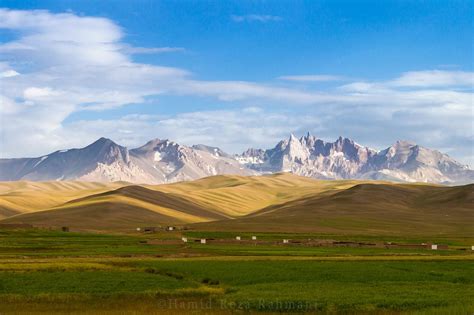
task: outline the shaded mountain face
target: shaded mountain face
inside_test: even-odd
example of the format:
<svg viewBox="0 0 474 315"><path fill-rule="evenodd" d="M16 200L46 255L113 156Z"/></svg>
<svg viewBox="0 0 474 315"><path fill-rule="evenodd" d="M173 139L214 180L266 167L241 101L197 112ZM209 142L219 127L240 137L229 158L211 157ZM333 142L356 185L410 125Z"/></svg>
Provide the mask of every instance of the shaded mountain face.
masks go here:
<svg viewBox="0 0 474 315"><path fill-rule="evenodd" d="M204 177L221 174L251 175L256 173L242 165L229 155L217 148L202 146L191 147L183 146L171 141L155 139L136 149L130 150L115 143L109 139L102 138L86 147L79 149L62 150L37 158L0 159L0 181L28 180L37 181L60 180L103 181L123 181L156 184L198 179Z"/></svg>
<svg viewBox="0 0 474 315"><path fill-rule="evenodd" d="M360 145L350 139L340 137L334 142L326 142L308 133L299 139L292 135L288 139L280 141L274 148L268 150L254 149L249 149L236 157L239 161L247 167L263 173L290 172L300 175L323 179L372 179L398 181L442 183L455 184L470 183L474 181L474 171L451 158L447 155L435 150L425 148L410 142L400 141L384 150L378 151Z"/></svg>
<svg viewBox="0 0 474 315"><path fill-rule="evenodd" d="M57 151L41 157L35 158L9 159L0 159L0 180L31 180L35 181L56 180L70 180L75 179L105 181L121 180L123 178L115 176L112 172L106 170L114 168L123 169L130 167L130 158L127 148L120 146L108 139L102 138L83 148Z"/></svg>
<svg viewBox="0 0 474 315"><path fill-rule="evenodd" d="M167 140L155 139L138 148L130 150L103 137L85 148L58 151L38 158L0 159L0 181L29 180L37 181L56 180L108 181L125 181L137 183L161 184L196 179L209 176L229 174L238 175L254 175L267 173L288 172L304 176L322 179L373 179L398 181L458 184L474 182L474 171L438 151L425 148L410 142L400 141L384 150L378 151L360 145L350 139L340 137L334 142L326 142L308 133L299 139L292 135L287 139L280 141L273 149L249 149L240 155L231 156L218 148L200 144L189 147Z"/></svg>

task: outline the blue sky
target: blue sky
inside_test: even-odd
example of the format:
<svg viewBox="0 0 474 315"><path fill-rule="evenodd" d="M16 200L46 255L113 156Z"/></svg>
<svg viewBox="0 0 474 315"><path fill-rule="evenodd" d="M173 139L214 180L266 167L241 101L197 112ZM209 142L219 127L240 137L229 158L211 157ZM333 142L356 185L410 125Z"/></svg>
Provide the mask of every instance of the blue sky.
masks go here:
<svg viewBox="0 0 474 315"><path fill-rule="evenodd" d="M291 132L300 135L308 131L326 140L333 140L340 135L350 137L362 144L381 149L402 138L443 151L464 162L473 165L473 32L473 1L10 1L2 0L0 18L0 67L3 97L1 139L1 156L41 155L65 147L86 145L97 137L106 136L124 145L137 146L152 138L168 138L185 144L202 143L217 145L230 152L240 152L248 146L270 147Z"/></svg>

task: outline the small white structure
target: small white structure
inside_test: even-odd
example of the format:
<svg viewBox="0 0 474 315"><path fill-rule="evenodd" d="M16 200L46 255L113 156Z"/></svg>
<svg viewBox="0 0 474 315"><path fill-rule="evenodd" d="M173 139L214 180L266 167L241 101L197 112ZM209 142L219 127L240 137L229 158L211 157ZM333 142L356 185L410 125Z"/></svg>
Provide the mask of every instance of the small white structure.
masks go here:
<svg viewBox="0 0 474 315"><path fill-rule="evenodd" d="M187 241L188 243L188 239L186 237L182 237L182 241L186 243Z"/></svg>
<svg viewBox="0 0 474 315"><path fill-rule="evenodd" d="M173 231L174 229L174 227L172 226L168 226L167 229L169 231Z"/></svg>
<svg viewBox="0 0 474 315"><path fill-rule="evenodd" d="M240 236L236 236L236 240L240 241L241 239L241 237Z"/></svg>
<svg viewBox="0 0 474 315"><path fill-rule="evenodd" d="M252 240L257 240L257 237L256 236L252 236Z"/></svg>
<svg viewBox="0 0 474 315"><path fill-rule="evenodd" d="M200 242L202 244L206 244L206 239L201 239Z"/></svg>
<svg viewBox="0 0 474 315"><path fill-rule="evenodd" d="M432 250L437 250L438 249L438 245L436 244L432 244L431 247Z"/></svg>
<svg viewBox="0 0 474 315"><path fill-rule="evenodd" d="M471 247L472 251L474 251L474 246Z"/></svg>
<svg viewBox="0 0 474 315"><path fill-rule="evenodd" d="M139 226L136 230L139 232L140 230L141 232L141 228Z"/></svg>
<svg viewBox="0 0 474 315"><path fill-rule="evenodd" d="M283 239L283 243L286 244L290 243L289 242L289 240L287 239Z"/></svg>

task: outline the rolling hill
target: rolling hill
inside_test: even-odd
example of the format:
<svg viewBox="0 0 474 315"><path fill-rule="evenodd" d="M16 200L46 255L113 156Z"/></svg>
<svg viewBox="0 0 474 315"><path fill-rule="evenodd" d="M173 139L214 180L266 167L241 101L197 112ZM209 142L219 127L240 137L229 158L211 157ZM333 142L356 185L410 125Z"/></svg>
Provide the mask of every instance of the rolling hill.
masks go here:
<svg viewBox="0 0 474 315"><path fill-rule="evenodd" d="M183 196L148 189L140 186L130 185L113 190L69 201L59 206L43 210L11 217L0 222L5 223L27 223L39 226L68 226L74 229L89 230L108 230L129 231L141 226L155 226L163 224L179 224L201 222L229 218L224 215L201 206L189 201Z"/></svg>
<svg viewBox="0 0 474 315"><path fill-rule="evenodd" d="M71 200L107 191L121 187L129 184L124 182L103 183L68 181L40 182L19 181L14 182L0 182L0 219L8 217L17 214L32 212L61 205Z"/></svg>
<svg viewBox="0 0 474 315"><path fill-rule="evenodd" d="M445 235L467 237L474 237L474 185L469 185L453 187L405 184L391 184L385 183L373 184L361 183L347 189L331 194L315 194L282 204L270 206L244 217L229 221L212 222L196 225L195 229L216 230L257 231L314 232L314 233L393 235Z"/></svg>
<svg viewBox="0 0 474 315"><path fill-rule="evenodd" d="M177 224L188 224L232 219L247 215L269 206L280 204L314 194L326 194L353 186L356 181L321 181L289 174L273 174L264 176L236 176L224 175L209 177L194 181L163 185L132 185L124 183L105 184L95 183L82 183L55 182L33 183L26 182L22 185L11 183L3 183L4 193L0 198L3 204L8 204L8 208L4 207L5 214L2 223L26 223L43 226L68 226L75 229L92 230L130 230L142 225ZM13 193L22 198L12 198ZM54 193L57 187L59 193Z"/></svg>
<svg viewBox="0 0 474 315"><path fill-rule="evenodd" d="M288 173L281 173L262 176L214 176L195 181L178 183L169 185L155 186L146 186L152 189L184 195L194 202L223 213L233 217L238 217L250 214L261 209L272 205L279 204L314 194L328 193L353 186L358 181L329 181L317 180Z"/></svg>
<svg viewBox="0 0 474 315"><path fill-rule="evenodd" d="M105 184L72 182L16 183L0 183L0 208L4 218L0 223L26 223L42 226L67 226L79 230L133 231L140 226L152 226L169 224L186 226L191 229L219 231L264 231L354 234L417 234L474 236L472 229L474 222L474 185L449 187L424 184L398 184L383 182L346 180L336 181L316 180L285 173L262 176L236 176L224 175L209 177L194 181L163 185L132 185L124 183Z"/></svg>

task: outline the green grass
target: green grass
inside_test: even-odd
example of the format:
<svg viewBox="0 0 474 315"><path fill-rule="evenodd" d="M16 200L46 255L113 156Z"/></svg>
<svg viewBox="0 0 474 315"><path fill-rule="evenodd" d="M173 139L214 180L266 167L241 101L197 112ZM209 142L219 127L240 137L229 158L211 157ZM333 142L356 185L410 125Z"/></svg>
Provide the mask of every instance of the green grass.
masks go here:
<svg viewBox="0 0 474 315"><path fill-rule="evenodd" d="M171 234L155 235L115 235L88 233L75 233L45 230L35 229L29 230L0 230L0 257L33 256L31 257L46 256L80 256L103 255L121 256L124 255L155 255L164 254L178 251L180 246L172 245L152 245L146 244L146 240L150 238L156 239L160 238L164 239L169 238Z"/></svg>
<svg viewBox="0 0 474 315"><path fill-rule="evenodd" d="M298 245L253 244L232 242L227 244L210 243L203 245L191 241L191 238L210 238L234 240L236 233L208 232L199 232L185 231L191 242L185 244L180 242L180 234L164 232L156 234L115 235L88 233L75 233L35 229L29 230L0 230L0 258L17 257L50 257L97 256L174 256L178 255L209 256L290 256L362 256L379 255L383 256L400 255L469 255L473 253L469 250L459 250L455 246L449 250L432 251L425 249L404 249L333 247L313 247ZM359 237L349 237L330 235L258 233L237 233L244 239L249 240L252 235L258 235L258 240L277 242L281 242L283 238L298 240L311 238L362 241L376 241L376 238ZM403 243L420 243L428 240L399 239L391 240ZM147 240L176 240L174 244L161 243L148 244ZM439 243L463 244L458 240L445 241Z"/></svg>
<svg viewBox="0 0 474 315"><path fill-rule="evenodd" d="M204 253L215 256L305 256L309 257L313 256L317 257L334 256L387 256L410 255L420 255L427 256L431 255L442 256L447 256L455 254L462 255L471 255L466 251L459 252L446 250L446 251L439 250L435 253L432 251L424 249L394 249L372 248L333 247L313 247L285 245L254 245L250 244L246 245L235 244L219 245L208 244L204 245L198 244L190 244L188 247L188 252Z"/></svg>
<svg viewBox="0 0 474 315"><path fill-rule="evenodd" d="M237 309L267 312L304 311L319 311L323 313L337 313L354 312L363 314L385 312L391 314L403 312L425 314L436 312L440 314L464 314L474 310L474 268L472 252L453 249L442 251L419 249L397 249L289 246L281 245L241 243L213 244L183 243L152 245L144 243L147 239L164 240L179 239L179 233L164 233L148 235L115 235L84 233L69 233L45 230L5 230L0 233L0 312L11 313L42 310L46 313L56 312L69 313L87 311L92 313L153 313L156 309L174 307L169 305L171 299L177 303L211 303L213 313L231 313ZM285 237L295 239L318 238L322 235L258 233L259 239L271 241ZM233 238L234 234L185 231L189 237ZM237 233L249 238L252 234ZM327 238L338 239L333 234Z"/></svg>
<svg viewBox="0 0 474 315"><path fill-rule="evenodd" d="M188 281L154 273L149 273L143 270L135 272L115 270L74 270L64 271L60 269L52 269L44 271L10 272L0 272L0 294L13 294L28 295L51 294L73 294L105 295L163 290L171 292L177 289L188 288L194 288L196 285Z"/></svg>
<svg viewBox="0 0 474 315"><path fill-rule="evenodd" d="M43 294L49 299L56 294L58 303L70 301L72 294L84 294L89 298L93 297L136 296L172 296L182 292L188 292L188 296L210 296L217 307L223 306L265 311L290 311L297 307L303 307L307 310L332 311L341 312L350 310L363 312L381 310L399 311L420 310L436 307L460 307L474 301L474 264L469 261L375 261L354 262L340 261L248 260L244 261L196 260L136 260L132 259L112 262L104 260L102 264L114 266L115 270L69 270L51 269L47 271L0 272L0 295L22 295L29 298L36 296L38 302Z"/></svg>

